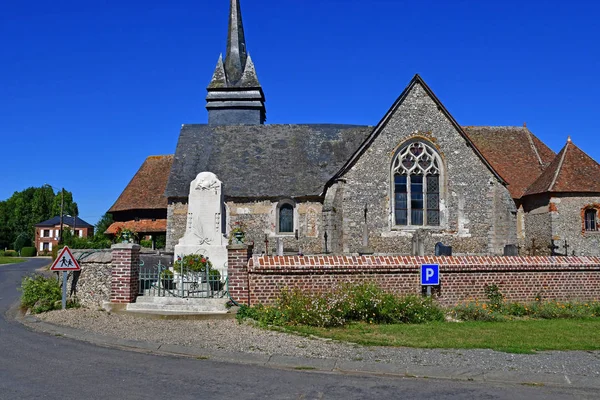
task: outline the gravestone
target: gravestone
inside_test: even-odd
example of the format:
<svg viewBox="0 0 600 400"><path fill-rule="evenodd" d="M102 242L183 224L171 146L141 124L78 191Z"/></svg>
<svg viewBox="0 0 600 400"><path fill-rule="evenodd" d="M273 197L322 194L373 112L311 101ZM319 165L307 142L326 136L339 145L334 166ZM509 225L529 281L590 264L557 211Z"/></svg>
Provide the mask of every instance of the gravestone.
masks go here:
<svg viewBox="0 0 600 400"><path fill-rule="evenodd" d="M219 270L223 277L227 270L227 240L223 233L222 220L223 198L222 183L215 174L208 172L202 172L197 175L196 179L191 182L188 201L188 210L185 234L175 247L175 259L190 254L202 254L208 257L215 269Z"/></svg>
<svg viewBox="0 0 600 400"><path fill-rule="evenodd" d="M510 245L505 245L503 255L506 256L518 256L518 248L516 245L512 244Z"/></svg>
<svg viewBox="0 0 600 400"><path fill-rule="evenodd" d="M438 242L435 246L435 255L438 256L452 256L452 246L445 246L442 242Z"/></svg>

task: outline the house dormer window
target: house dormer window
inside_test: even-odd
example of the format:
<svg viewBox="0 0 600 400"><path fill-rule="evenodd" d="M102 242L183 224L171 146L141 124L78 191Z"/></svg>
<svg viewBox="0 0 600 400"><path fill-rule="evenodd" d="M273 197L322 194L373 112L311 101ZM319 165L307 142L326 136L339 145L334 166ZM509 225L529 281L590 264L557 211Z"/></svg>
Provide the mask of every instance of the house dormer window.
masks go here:
<svg viewBox="0 0 600 400"><path fill-rule="evenodd" d="M595 209L586 209L584 215L584 227L585 231L598 231L598 225L597 210Z"/></svg>
<svg viewBox="0 0 600 400"><path fill-rule="evenodd" d="M442 162L437 152L429 145L421 141L412 141L400 148L392 165L393 187L393 224L397 226L440 226L440 179Z"/></svg>

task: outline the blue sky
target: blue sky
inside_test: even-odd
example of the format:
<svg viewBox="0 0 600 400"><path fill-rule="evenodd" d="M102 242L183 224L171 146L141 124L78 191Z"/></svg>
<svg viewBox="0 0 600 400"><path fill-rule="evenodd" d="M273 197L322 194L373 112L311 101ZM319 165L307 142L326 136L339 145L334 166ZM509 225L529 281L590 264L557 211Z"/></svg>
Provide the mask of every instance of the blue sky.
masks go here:
<svg viewBox="0 0 600 400"><path fill-rule="evenodd" d="M600 82L600 1L518 1L278 0L241 0L248 47L267 98L267 123L342 123L376 125L415 74L419 73L461 125L526 125L557 153L568 136L594 159L600 161L598 118ZM0 134L2 145L0 201L12 196L12 192L47 183L73 191L82 218L93 224L108 210L148 155L173 154L182 123L206 123L207 117L204 98L218 55L225 52L229 0L163 1L40 1L4 2L0 16Z"/></svg>

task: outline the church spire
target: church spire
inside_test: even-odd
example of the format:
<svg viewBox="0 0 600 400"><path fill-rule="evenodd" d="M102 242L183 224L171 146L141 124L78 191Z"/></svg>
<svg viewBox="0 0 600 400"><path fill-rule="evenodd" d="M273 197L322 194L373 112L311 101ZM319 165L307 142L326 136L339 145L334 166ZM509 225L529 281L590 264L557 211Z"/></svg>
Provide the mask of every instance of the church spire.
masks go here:
<svg viewBox="0 0 600 400"><path fill-rule="evenodd" d="M225 64L225 70L230 83L235 85L239 81L243 74L246 66L247 57L247 53L242 18L239 0L231 0L229 20L229 26L227 44L227 50Z"/></svg>
<svg viewBox="0 0 600 400"><path fill-rule="evenodd" d="M206 107L209 113L209 125L263 124L266 119L265 97L259 81L251 58L247 51L240 6L240 0L230 0L229 26L225 59L221 56L218 61L212 78L207 88Z"/></svg>

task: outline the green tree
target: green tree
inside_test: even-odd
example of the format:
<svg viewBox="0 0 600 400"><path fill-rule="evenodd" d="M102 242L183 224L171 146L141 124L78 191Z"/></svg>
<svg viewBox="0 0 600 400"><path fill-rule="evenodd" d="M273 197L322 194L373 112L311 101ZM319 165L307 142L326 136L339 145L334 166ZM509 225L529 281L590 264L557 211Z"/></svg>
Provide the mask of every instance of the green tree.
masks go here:
<svg viewBox="0 0 600 400"><path fill-rule="evenodd" d="M95 235L93 236L102 236L103 238L107 235L104 234L108 228L114 221L111 213L105 213L100 219L95 226L95 231L94 229Z"/></svg>
<svg viewBox="0 0 600 400"><path fill-rule="evenodd" d="M72 193L64 189L64 200L62 197L61 191L59 191L54 198L52 209L52 216L59 216L61 209L61 202L63 202L63 215L69 215L74 216L79 214L77 203L74 202Z"/></svg>
<svg viewBox="0 0 600 400"><path fill-rule="evenodd" d="M21 246L23 241L27 238L32 241L35 236L35 225L60 214L61 194L60 190L56 195L49 184L41 187L31 187L19 192L15 192L11 197L4 201L0 201L0 249L11 248L16 245ZM64 190L64 214L73 215L77 215L78 211L77 203L73 202L73 196L71 192ZM19 243L16 242L20 236Z"/></svg>

